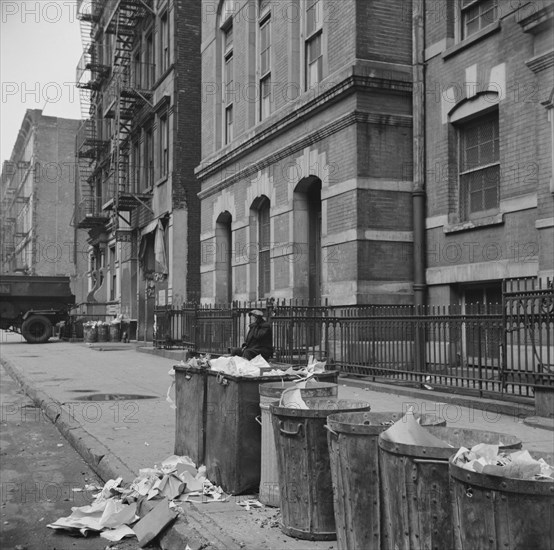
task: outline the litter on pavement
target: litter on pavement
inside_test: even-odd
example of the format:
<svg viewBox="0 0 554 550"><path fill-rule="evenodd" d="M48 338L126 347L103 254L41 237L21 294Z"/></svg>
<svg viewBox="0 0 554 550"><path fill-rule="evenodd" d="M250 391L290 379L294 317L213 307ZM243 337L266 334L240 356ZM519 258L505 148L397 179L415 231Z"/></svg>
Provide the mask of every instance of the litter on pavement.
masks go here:
<svg viewBox="0 0 554 550"><path fill-rule="evenodd" d="M191 459L185 456L171 455L160 464L153 467L140 469L139 476L130 483L123 485L121 477L107 481L103 487L89 486L84 487L98 491L90 505L72 508L71 516L60 518L47 526L53 529L65 530L85 536L94 531L110 541L117 541L129 536L136 536L141 547L149 543L184 510L179 505L184 502L221 502L228 498L221 488L214 485L206 478L206 469L203 465L197 469ZM255 501L247 501L252 506L256 506ZM195 500L189 497L196 497L202 500Z"/></svg>

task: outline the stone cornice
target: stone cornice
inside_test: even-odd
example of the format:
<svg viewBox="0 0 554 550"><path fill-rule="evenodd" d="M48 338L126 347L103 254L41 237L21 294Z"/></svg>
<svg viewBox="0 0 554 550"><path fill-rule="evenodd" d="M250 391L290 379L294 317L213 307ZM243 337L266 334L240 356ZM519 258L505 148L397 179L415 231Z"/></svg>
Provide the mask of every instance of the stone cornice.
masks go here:
<svg viewBox="0 0 554 550"><path fill-rule="evenodd" d="M411 81L406 80L379 78L363 75L354 74L350 71L343 79L336 83L322 84L324 91L320 93L314 98L306 100L299 98L292 106L278 111L268 121L267 126L258 127L247 133L243 139L231 144L227 149L223 149L203 161L195 170L198 180L202 181L225 166L234 162L250 153L253 148L261 146L263 142L274 138L287 131L292 127L301 123L307 118L312 116L348 95L358 91L379 90L389 92L405 94L411 94L412 88ZM391 117L399 115L384 115Z"/></svg>
<svg viewBox="0 0 554 550"><path fill-rule="evenodd" d="M524 32L528 32L535 34L543 30L552 26L554 17L554 4L551 4L541 9L535 11L534 7L531 3L531 14L519 20L519 22ZM525 13L526 9L522 9L522 13Z"/></svg>
<svg viewBox="0 0 554 550"><path fill-rule="evenodd" d="M547 52L536 56L530 59L525 62L529 69L535 73L537 73L554 66L554 49L552 49Z"/></svg>
<svg viewBox="0 0 554 550"><path fill-rule="evenodd" d="M218 183L207 188L197 194L201 200L221 191L239 181L255 175L261 170L282 160L332 135L353 124L360 123L411 127L413 118L409 115L378 114L354 111L339 118L264 158L243 168L236 171ZM221 169L221 165L209 172L211 173Z"/></svg>

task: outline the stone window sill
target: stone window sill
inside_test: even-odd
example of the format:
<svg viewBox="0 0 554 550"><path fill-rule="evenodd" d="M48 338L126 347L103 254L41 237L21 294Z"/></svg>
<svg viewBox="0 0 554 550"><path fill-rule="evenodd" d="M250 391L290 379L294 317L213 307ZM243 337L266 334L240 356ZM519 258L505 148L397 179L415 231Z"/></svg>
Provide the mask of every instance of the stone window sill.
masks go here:
<svg viewBox="0 0 554 550"><path fill-rule="evenodd" d="M442 54L442 58L446 59L473 45L488 36L497 32L501 29L501 24L500 20L498 20L484 28L445 50Z"/></svg>
<svg viewBox="0 0 554 550"><path fill-rule="evenodd" d="M443 226L443 232L447 234L452 233L477 229L484 227L504 224L504 213L499 213L497 214L480 218Z"/></svg>

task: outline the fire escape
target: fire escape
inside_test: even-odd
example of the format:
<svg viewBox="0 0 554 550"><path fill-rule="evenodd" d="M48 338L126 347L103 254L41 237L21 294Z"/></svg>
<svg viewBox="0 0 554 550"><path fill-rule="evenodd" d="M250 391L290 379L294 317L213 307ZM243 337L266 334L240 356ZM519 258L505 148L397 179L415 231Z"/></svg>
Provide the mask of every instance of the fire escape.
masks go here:
<svg viewBox="0 0 554 550"><path fill-rule="evenodd" d="M108 192L103 207L104 211L111 211L113 228L117 240L130 240L129 230L130 212L141 205L151 210L147 202L151 199L149 194L140 193L137 182L133 181L130 163L131 151L131 135L133 122L140 110L151 108L154 65L133 58L133 50L135 43L135 33L140 20L153 11L146 1L139 0L119 0L103 32L114 36L113 60L111 65L112 74L103 97L103 106L102 113L104 118L113 120L113 129L110 145L107 185ZM128 217L122 216L123 212L129 213ZM125 222L123 227L120 220Z"/></svg>
<svg viewBox="0 0 554 550"><path fill-rule="evenodd" d="M80 89L82 113L86 118L79 131L76 142L79 176L76 222L78 227L98 231L109 229L114 231L117 240L130 240L129 230L119 231L120 219L125 221L124 228L129 229L130 217L125 218L121 213L131 211L141 204L150 209L147 203L150 197L139 193L130 175L130 135L134 118L140 109L151 107L153 66L131 59L137 27L144 16L153 12L150 6L151 0L89 0L85 3L79 0L78 8L84 51L77 68L77 85ZM102 30L105 37L113 37L101 45L97 39Z"/></svg>
<svg viewBox="0 0 554 550"><path fill-rule="evenodd" d="M110 68L102 50L102 45L93 40L95 28L99 21L102 7L99 0L86 1L77 0L77 12L80 22L81 36L83 47L83 53L76 68L76 85L79 89L81 104L81 113L83 120L76 137L77 179L74 221L77 227L84 229L102 228L110 218L102 210L102 200L101 185L97 184L101 167L101 161L109 143L102 134L102 121L97 118L96 105L100 100L102 83L110 73Z"/></svg>

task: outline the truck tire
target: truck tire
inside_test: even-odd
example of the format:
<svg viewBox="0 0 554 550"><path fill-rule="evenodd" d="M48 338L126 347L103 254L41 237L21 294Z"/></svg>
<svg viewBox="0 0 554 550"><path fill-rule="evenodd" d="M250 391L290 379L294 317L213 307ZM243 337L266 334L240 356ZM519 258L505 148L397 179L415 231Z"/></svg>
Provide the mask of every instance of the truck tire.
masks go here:
<svg viewBox="0 0 554 550"><path fill-rule="evenodd" d="M40 315L32 315L24 321L21 328L21 332L23 336L28 343L46 343L52 334L52 325L50 321L47 317Z"/></svg>

